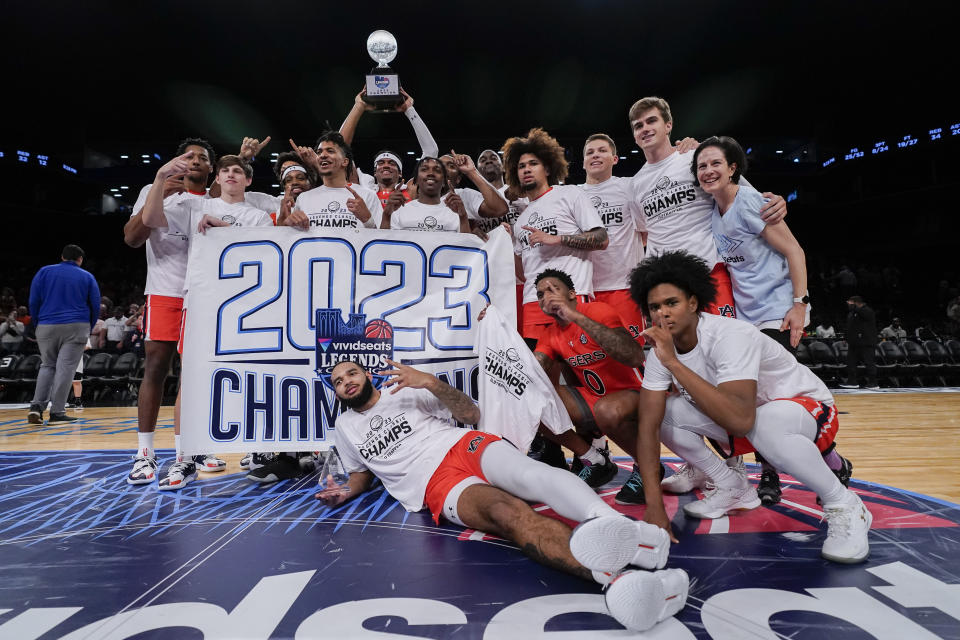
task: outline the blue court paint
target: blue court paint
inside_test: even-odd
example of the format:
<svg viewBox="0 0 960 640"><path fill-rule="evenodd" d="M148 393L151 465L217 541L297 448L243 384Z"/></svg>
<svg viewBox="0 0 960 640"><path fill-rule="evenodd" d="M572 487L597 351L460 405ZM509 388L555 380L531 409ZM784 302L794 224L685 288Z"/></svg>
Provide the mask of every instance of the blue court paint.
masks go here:
<svg viewBox="0 0 960 640"><path fill-rule="evenodd" d="M604 614L600 587L534 564L507 542L453 526L434 526L426 512L408 514L379 487L355 501L331 510L313 500L316 477L262 487L238 475L209 475L179 492L158 492L155 485L131 487L123 481L132 463L128 452L0 452L0 638L161 638L173 633L193 639L204 629L207 638L371 637L373 630L424 638L536 638L549 631L585 630L591 638L624 637L617 623ZM874 515L871 558L865 564L841 567L818 557L825 532L813 494L784 477L784 504L709 522L684 519L681 506L694 495L667 497L679 537L667 566L684 568L693 579L689 602L676 621L659 627L657 638L870 638L960 638L960 506L873 484L852 483ZM609 502L628 474L626 460L617 480L600 491ZM617 507L630 515L642 518L643 507ZM158 452L165 466L172 460L172 451Z"/></svg>

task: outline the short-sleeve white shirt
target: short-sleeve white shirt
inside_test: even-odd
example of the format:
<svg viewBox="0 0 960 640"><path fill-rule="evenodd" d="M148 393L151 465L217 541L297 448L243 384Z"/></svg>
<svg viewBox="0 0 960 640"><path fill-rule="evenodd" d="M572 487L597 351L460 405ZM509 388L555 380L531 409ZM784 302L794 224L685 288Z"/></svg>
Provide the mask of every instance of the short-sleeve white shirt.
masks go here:
<svg viewBox="0 0 960 640"><path fill-rule="evenodd" d="M632 179L634 200L644 221L648 235L646 251L648 255L659 255L667 251L684 250L703 259L710 269L720 261L713 239L711 220L714 203L713 198L696 186L690 169L693 155L691 151L684 153L674 152L659 162L645 164Z"/></svg>
<svg viewBox="0 0 960 640"><path fill-rule="evenodd" d="M363 224L346 206L347 200L355 197L344 187L330 187L321 185L308 191L302 192L297 198L295 207L306 214L312 227L360 228L358 227L379 228L382 217L382 205L376 192L358 185L349 185L363 200L371 214L370 220Z"/></svg>
<svg viewBox="0 0 960 640"><path fill-rule="evenodd" d="M822 381L777 342L749 323L736 319L700 312L697 330L697 345L689 352L678 355L679 361L709 383L715 385L736 380L755 380L757 384L756 406L761 406L773 400L803 396L830 404L834 402L832 395ZM647 356L642 387L646 389L664 391L673 383L684 398L694 404L690 395L658 359L654 349Z"/></svg>
<svg viewBox="0 0 960 640"><path fill-rule="evenodd" d="M413 200L400 207L390 215L390 229L399 230L446 232L460 232L460 219L457 213L442 203L436 204L428 204L422 203L417 200Z"/></svg>
<svg viewBox="0 0 960 640"><path fill-rule="evenodd" d="M145 295L155 295L181 298L184 294L184 287L189 249L189 234L172 231L168 227L152 229L145 246L147 269L146 285L144 291ZM151 188L151 183L142 188L135 203L131 217L142 211ZM164 202L188 198L207 198L206 194L186 192L169 196Z"/></svg>
<svg viewBox="0 0 960 640"><path fill-rule="evenodd" d="M363 412L347 410L337 418L335 426L335 440L338 452L348 473L368 470L379 478L388 492L409 511L418 511L423 508L427 484L447 453L467 431L456 427L449 409L428 390L404 388L395 393L383 392L375 405Z"/></svg>
<svg viewBox="0 0 960 640"><path fill-rule="evenodd" d="M536 302L535 278L543 269L552 268L562 270L572 278L577 294L593 295L593 267L590 257L590 251L571 248L561 244L531 246L529 240L530 232L522 227L529 226L554 235L570 235L580 233L603 226L603 222L582 190L573 185L559 185L552 188L535 200L530 202L514 224L514 252L520 256L525 278L523 296L523 303Z"/></svg>
<svg viewBox="0 0 960 640"><path fill-rule="evenodd" d="M590 257L594 268L593 283L595 291L609 291L627 289L630 270L643 259L643 245L639 233L647 228L637 225L638 213L629 178L614 176L600 184L585 184L579 185L595 208L608 232L609 244L605 250L591 252ZM640 218L640 225L645 222Z"/></svg>

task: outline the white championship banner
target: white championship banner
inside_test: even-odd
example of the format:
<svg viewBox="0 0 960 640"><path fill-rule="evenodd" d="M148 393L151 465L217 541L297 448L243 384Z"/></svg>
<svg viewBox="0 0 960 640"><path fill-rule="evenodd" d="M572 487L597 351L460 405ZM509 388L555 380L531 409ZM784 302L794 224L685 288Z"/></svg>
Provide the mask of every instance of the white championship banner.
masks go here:
<svg viewBox="0 0 960 640"><path fill-rule="evenodd" d="M232 227L215 229L192 238L182 372L182 446L184 454L324 450L333 445L331 429L341 409L328 380L332 365L347 359L359 360L375 375L389 358L430 372L476 399L479 369L475 350L479 312L490 302L515 323L515 273L511 239L504 229L493 230L487 243L470 234L314 228L307 232L289 228Z"/></svg>

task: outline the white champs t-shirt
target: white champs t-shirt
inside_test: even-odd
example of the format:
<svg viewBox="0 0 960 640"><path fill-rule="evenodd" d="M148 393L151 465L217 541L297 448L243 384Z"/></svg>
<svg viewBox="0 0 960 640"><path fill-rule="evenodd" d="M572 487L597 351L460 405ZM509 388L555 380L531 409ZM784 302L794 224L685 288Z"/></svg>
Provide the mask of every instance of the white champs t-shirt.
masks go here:
<svg viewBox="0 0 960 640"><path fill-rule="evenodd" d="M430 479L450 449L467 431L456 427L449 409L428 390L404 388L392 394L388 391L382 392L377 403L366 411L347 410L337 418L335 426L335 444L347 473L368 470L379 478L388 492L410 512L423 509L425 492Z"/></svg>
<svg viewBox="0 0 960 640"><path fill-rule="evenodd" d="M156 295L181 298L184 294L184 287L189 249L189 235L171 230L167 228L152 229L145 246L147 269L146 285L144 291L145 295ZM143 209L152 184L148 184L141 189L133 209L132 217ZM193 193L188 191L181 194L175 194L168 197L163 204L184 198L207 198L206 194Z"/></svg>
<svg viewBox="0 0 960 640"><path fill-rule="evenodd" d="M691 166L693 151L683 153L674 152L659 162L645 164L632 179L635 202L645 223L648 234L647 243L647 254L655 256L667 251L685 250L705 260L710 269L719 261L710 224L714 202L713 198L695 186Z"/></svg>
<svg viewBox="0 0 960 640"><path fill-rule="evenodd" d="M536 302L535 278L543 269L552 268L562 270L572 278L577 294L590 296L593 292L593 267L588 250L571 248L561 244L531 246L529 242L530 231L521 227L528 226L556 235L568 235L580 233L603 226L603 222L582 190L573 185L562 185L553 187L538 198L530 202L514 223L514 253L520 255L525 279L523 295L523 303Z"/></svg>
<svg viewBox="0 0 960 640"><path fill-rule="evenodd" d="M740 320L700 312L697 330L698 344L690 352L678 355L679 361L709 383L715 385L736 380L757 380L756 406L761 406L773 400L803 396L833 405L834 398L821 380L778 343L747 322ZM652 349L647 356L642 387L646 389L666 391L672 382L687 400L695 404L689 394L660 362Z"/></svg>
<svg viewBox="0 0 960 640"><path fill-rule="evenodd" d="M639 214L629 178L614 176L600 184L585 184L579 185L595 208L608 232L609 244L605 250L591 252L590 257L594 268L593 283L595 291L609 291L627 289L630 271L643 259L644 253L640 232L646 231L645 222Z"/></svg>
<svg viewBox="0 0 960 640"><path fill-rule="evenodd" d="M346 207L347 200L355 197L344 187L330 187L322 185L301 193L297 198L295 206L306 214L312 227L358 228L360 227L379 228L382 217L382 204L374 191L351 183L351 188L362 198L371 214L371 218L364 224Z"/></svg>
<svg viewBox="0 0 960 640"><path fill-rule="evenodd" d="M400 207L390 215L390 228L396 230L447 232L460 232L460 219L457 213L442 203L436 204L426 204L417 200L413 200Z"/></svg>

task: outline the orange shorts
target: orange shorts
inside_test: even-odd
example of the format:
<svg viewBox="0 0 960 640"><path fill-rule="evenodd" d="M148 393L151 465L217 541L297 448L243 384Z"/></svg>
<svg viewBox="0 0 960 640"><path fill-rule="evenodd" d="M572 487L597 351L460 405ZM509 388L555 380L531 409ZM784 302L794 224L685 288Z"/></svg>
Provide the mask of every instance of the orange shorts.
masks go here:
<svg viewBox="0 0 960 640"><path fill-rule="evenodd" d="M711 277L717 289L717 295L715 301L706 307L706 311L712 314L736 318L735 306L732 288L732 284L726 264L722 263L717 263L713 268L711 272Z"/></svg>
<svg viewBox="0 0 960 640"><path fill-rule="evenodd" d="M624 327L639 344L644 344L642 333L646 327L643 313L630 296L629 289L622 289L609 291L595 292L595 301L607 303L616 310Z"/></svg>
<svg viewBox="0 0 960 640"><path fill-rule="evenodd" d="M539 302L531 302L522 304L522 329L520 333L523 338L538 340L545 329L549 326L555 323L555 319L544 313L540 307ZM577 296L578 300L582 302L590 302L589 296L582 296Z"/></svg>
<svg viewBox="0 0 960 640"><path fill-rule="evenodd" d="M791 398L781 398L777 400L788 400L800 404L817 420L817 432L814 442L822 454L828 451L833 444L839 427L838 418L838 411L835 405L829 405L808 397L795 397ZM752 444L744 437L738 437L730 436L729 441L730 456L734 456L752 453L756 451ZM722 456L724 449L715 441L710 440L714 447Z"/></svg>
<svg viewBox="0 0 960 640"><path fill-rule="evenodd" d="M145 340L154 341L179 342L181 338L183 307L183 298L154 295L147 295L142 318Z"/></svg>
<svg viewBox="0 0 960 640"><path fill-rule="evenodd" d="M480 464L482 453L489 444L501 440L498 436L488 433L470 430L450 449L433 474L426 488L425 501L433 517L434 522L438 524L448 494L454 487L467 478L476 477L487 483Z"/></svg>

